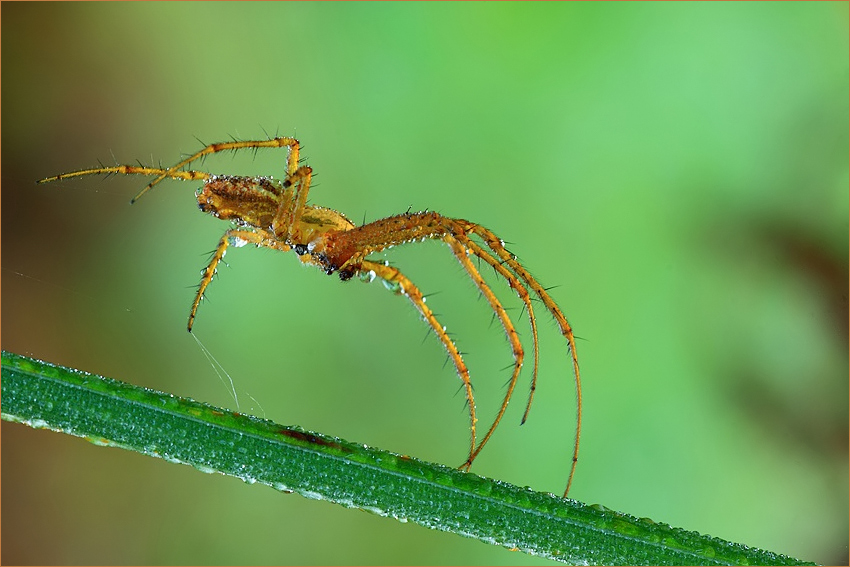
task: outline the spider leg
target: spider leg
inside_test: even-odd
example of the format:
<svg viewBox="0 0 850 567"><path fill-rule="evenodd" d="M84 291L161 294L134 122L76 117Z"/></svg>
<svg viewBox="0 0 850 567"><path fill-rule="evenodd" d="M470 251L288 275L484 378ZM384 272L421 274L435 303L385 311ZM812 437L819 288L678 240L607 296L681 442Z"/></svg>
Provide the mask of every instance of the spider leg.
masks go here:
<svg viewBox="0 0 850 567"><path fill-rule="evenodd" d="M398 285L401 293L409 299L435 332L454 363L458 375L462 381L469 409L471 439L468 462L471 463L476 447L476 418L473 392L468 370L455 344L427 305L421 292L409 279L396 269L381 263L364 260L358 268L362 271L372 271L376 275L390 283Z"/></svg>
<svg viewBox="0 0 850 567"><path fill-rule="evenodd" d="M533 349L533 366L532 381L528 400L521 424L526 421L531 405L537 382L539 365L539 348L536 318L530 296L524 284L509 270L473 240L467 239L461 241L475 254L489 264L507 281L509 285L523 302L528 313L532 335Z"/></svg>
<svg viewBox="0 0 850 567"><path fill-rule="evenodd" d="M516 259L513 255L506 250L502 242L495 234L483 227L467 221L454 221L457 225L463 229L464 234L474 233L481 237L487 245L540 299L555 319L562 334L568 342L574 370L577 405L577 412L574 447L571 468L564 496L566 497L572 482L578 458L582 411L582 400L580 376L574 335L572 329L563 313L546 291ZM527 416L533 394L533 388L526 411Z"/></svg>
<svg viewBox="0 0 850 567"><path fill-rule="evenodd" d="M440 239L450 243L455 240L492 266L511 286L527 307L535 345L535 371L523 421L527 418L536 387L538 362L536 319L529 297L528 287L535 293L555 319L568 343L574 371L577 405L574 451L565 496L570 488L577 464L582 414L582 401L580 376L573 331L564 315L546 291L505 248L503 243L495 234L481 226L462 219L451 219L434 212L407 213L386 218L358 227L336 232L325 237L322 266L351 277L354 272L361 269L367 255L401 243L425 239ZM420 293L418 299L410 298L436 331L451 355L450 340L441 328L422 310L423 304ZM388 270L386 280L394 281L395 270L370 262L374 272L380 275L382 269ZM464 382L468 381L468 374L461 371L461 361L458 354L455 363ZM506 407L504 403L488 433L497 425ZM490 251L470 239L473 234L479 237ZM481 447L470 450L469 464L474 459ZM464 266L477 285L478 280L465 264ZM463 265L465 252L457 256ZM498 314L492 301L491 307Z"/></svg>
<svg viewBox="0 0 850 567"><path fill-rule="evenodd" d="M485 297L494 313L498 316L510 344L514 360L514 367L505 397L495 419L484 437L466 461L460 468L468 470L471 466L473 461L492 435L504 414L516 385L523 362L524 352L520 339L513 324L499 300L485 281L469 257L469 239L464 242L447 234L444 238L454 254L480 291Z"/></svg>
<svg viewBox="0 0 850 567"><path fill-rule="evenodd" d="M290 174L284 182L284 187L288 189L295 184L295 195L292 200L282 199L274 218L272 226L275 233L285 237L290 242L301 244L301 228L300 223L306 203L312 176L312 168L304 166Z"/></svg>
<svg viewBox="0 0 850 567"><path fill-rule="evenodd" d="M514 371L501 406L490 428L472 455L473 459L478 455L495 430L506 410L516 384L523 358L523 352L520 341L512 322L507 314L468 257L462 258L459 253L467 249L493 267L508 283L524 303L529 314L533 341L533 368L532 391L536 382L539 363L539 350L536 320L528 291L518 278L475 242L465 236L456 236L458 244L449 243L453 251L478 287L484 293L501 322L510 342L515 361Z"/></svg>
<svg viewBox="0 0 850 567"><path fill-rule="evenodd" d="M184 180L207 180L212 176L208 173L197 171L170 171L165 169L140 166L133 166L121 165L118 166L93 168L66 173L42 179L36 182L39 184L81 176L101 174L125 174L156 175L163 178L167 177Z"/></svg>
<svg viewBox="0 0 850 567"><path fill-rule="evenodd" d="M289 152L287 163L287 176L291 176L296 171L299 158L299 142L295 138L287 137L278 137L270 139L255 141L235 141L210 144L201 150L179 162L161 173L135 196L130 202L133 203L154 186L167 177L180 177L175 174L182 168L190 163L207 155L224 151L251 148L270 148L289 147Z"/></svg>
<svg viewBox="0 0 850 567"><path fill-rule="evenodd" d="M259 231L236 229L229 229L223 235L208 265L203 271L203 275L192 305L188 321L187 330L191 332L198 307L208 286L212 281L216 273L217 267L223 258L229 245L239 242L238 246L250 243L260 246L276 249L285 252L290 250L289 246L277 240L270 235Z"/></svg>

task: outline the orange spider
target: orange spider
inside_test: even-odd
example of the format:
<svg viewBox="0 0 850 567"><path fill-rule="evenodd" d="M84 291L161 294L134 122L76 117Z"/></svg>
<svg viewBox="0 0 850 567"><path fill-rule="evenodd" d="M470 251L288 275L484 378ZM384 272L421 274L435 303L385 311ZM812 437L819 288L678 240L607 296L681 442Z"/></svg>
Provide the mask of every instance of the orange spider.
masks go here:
<svg viewBox="0 0 850 567"><path fill-rule="evenodd" d="M524 360L524 351L515 328L504 308L471 260L470 254L477 256L503 277L525 305L529 318L533 341L533 376L522 424L528 416L537 383L539 351L536 319L528 288L536 294L555 319L568 344L574 369L577 400L577 418L572 462L564 497L569 492L578 457L582 405L578 363L573 332L563 313L545 290L504 246L504 242L488 229L466 220L448 218L434 212L405 213L357 226L338 211L306 204L312 173L311 167L299 166L299 141L289 136L257 141L235 141L213 144L167 169L125 165L87 169L42 179L40 183L93 174L135 174L156 176L130 203L134 202L165 178L204 181L196 194L200 209L218 218L233 221L236 226L225 231L204 273L190 311L187 329L191 332L198 307L228 247L252 244L286 252L294 249L302 263L315 265L329 275L336 272L343 281L358 275L367 280L377 276L389 283L390 287L410 300L439 338L449 355L463 384L469 409L471 440L468 457L460 468L468 470L491 436L504 414L511 398ZM499 319L510 344L514 361L513 372L502 404L493 422L481 441L476 444L476 412L469 372L454 342L429 308L420 290L398 270L386 263L366 259L369 255L395 245L426 239L439 239L446 242ZM221 176L182 168L204 156L222 151L288 147L286 178L282 181L267 177ZM474 234L483 244L471 239Z"/></svg>

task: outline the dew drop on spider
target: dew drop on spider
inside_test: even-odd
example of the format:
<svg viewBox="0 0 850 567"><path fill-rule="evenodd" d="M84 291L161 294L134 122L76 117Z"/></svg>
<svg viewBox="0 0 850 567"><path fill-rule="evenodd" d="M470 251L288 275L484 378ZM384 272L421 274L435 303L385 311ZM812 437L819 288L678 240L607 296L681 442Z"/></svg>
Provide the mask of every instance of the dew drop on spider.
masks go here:
<svg viewBox="0 0 850 567"><path fill-rule="evenodd" d="M390 281L383 279L382 280L383 285L389 290L396 294L403 294L404 292L403 288L400 282L394 281Z"/></svg>

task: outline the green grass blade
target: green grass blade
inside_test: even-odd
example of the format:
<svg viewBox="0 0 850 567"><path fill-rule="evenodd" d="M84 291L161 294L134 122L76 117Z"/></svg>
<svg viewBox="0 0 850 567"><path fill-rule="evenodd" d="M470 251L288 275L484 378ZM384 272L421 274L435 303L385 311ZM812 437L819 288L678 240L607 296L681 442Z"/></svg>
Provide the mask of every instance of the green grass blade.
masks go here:
<svg viewBox="0 0 850 567"><path fill-rule="evenodd" d="M427 463L215 407L76 370L61 367L3 351L2 356L2 419L83 437L97 444L116 446L173 461L188 464L206 472L218 472L315 498L361 509L564 562L599 564L759 564L782 565L801 564L792 558L728 542L554 496L535 492L440 465Z"/></svg>

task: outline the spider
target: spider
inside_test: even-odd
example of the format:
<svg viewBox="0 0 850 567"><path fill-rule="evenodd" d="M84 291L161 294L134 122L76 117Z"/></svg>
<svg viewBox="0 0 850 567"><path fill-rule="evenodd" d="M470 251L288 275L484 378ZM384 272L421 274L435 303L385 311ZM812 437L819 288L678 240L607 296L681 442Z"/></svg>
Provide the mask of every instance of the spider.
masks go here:
<svg viewBox="0 0 850 567"><path fill-rule="evenodd" d="M336 273L342 281L358 276L368 281L378 276L395 292L408 298L439 339L453 363L464 389L469 413L471 438L467 460L458 468L468 470L498 426L512 397L525 356L517 331L502 304L485 281L470 256L475 255L503 278L523 303L529 319L533 343L533 375L522 423L527 420L537 383L539 354L537 324L529 288L550 312L567 342L573 366L577 399L577 415L572 460L564 497L569 493L578 458L582 403L578 362L573 332L563 313L548 293L505 247L503 241L489 230L470 221L445 217L435 212L405 213L357 226L336 210L307 204L312 174L312 168L300 164L299 141L291 137L276 137L265 140L213 143L169 168L122 165L85 169L42 179L38 183L96 174L134 174L156 176L130 202L135 202L150 189L166 178L204 182L196 194L199 207L205 213L235 223L222 236L203 274L190 311L187 328L191 332L199 305L229 246L255 245L285 252L293 250L304 264L314 265L329 275ZM389 263L369 259L369 255L399 244L425 239L439 239L446 243L500 321L510 346L513 358L513 371L497 415L481 440L477 441L477 417L469 371L455 343L426 304L425 298L416 285ZM190 164L213 153L262 148L287 148L286 178L282 181L269 177L228 176L183 169Z"/></svg>

